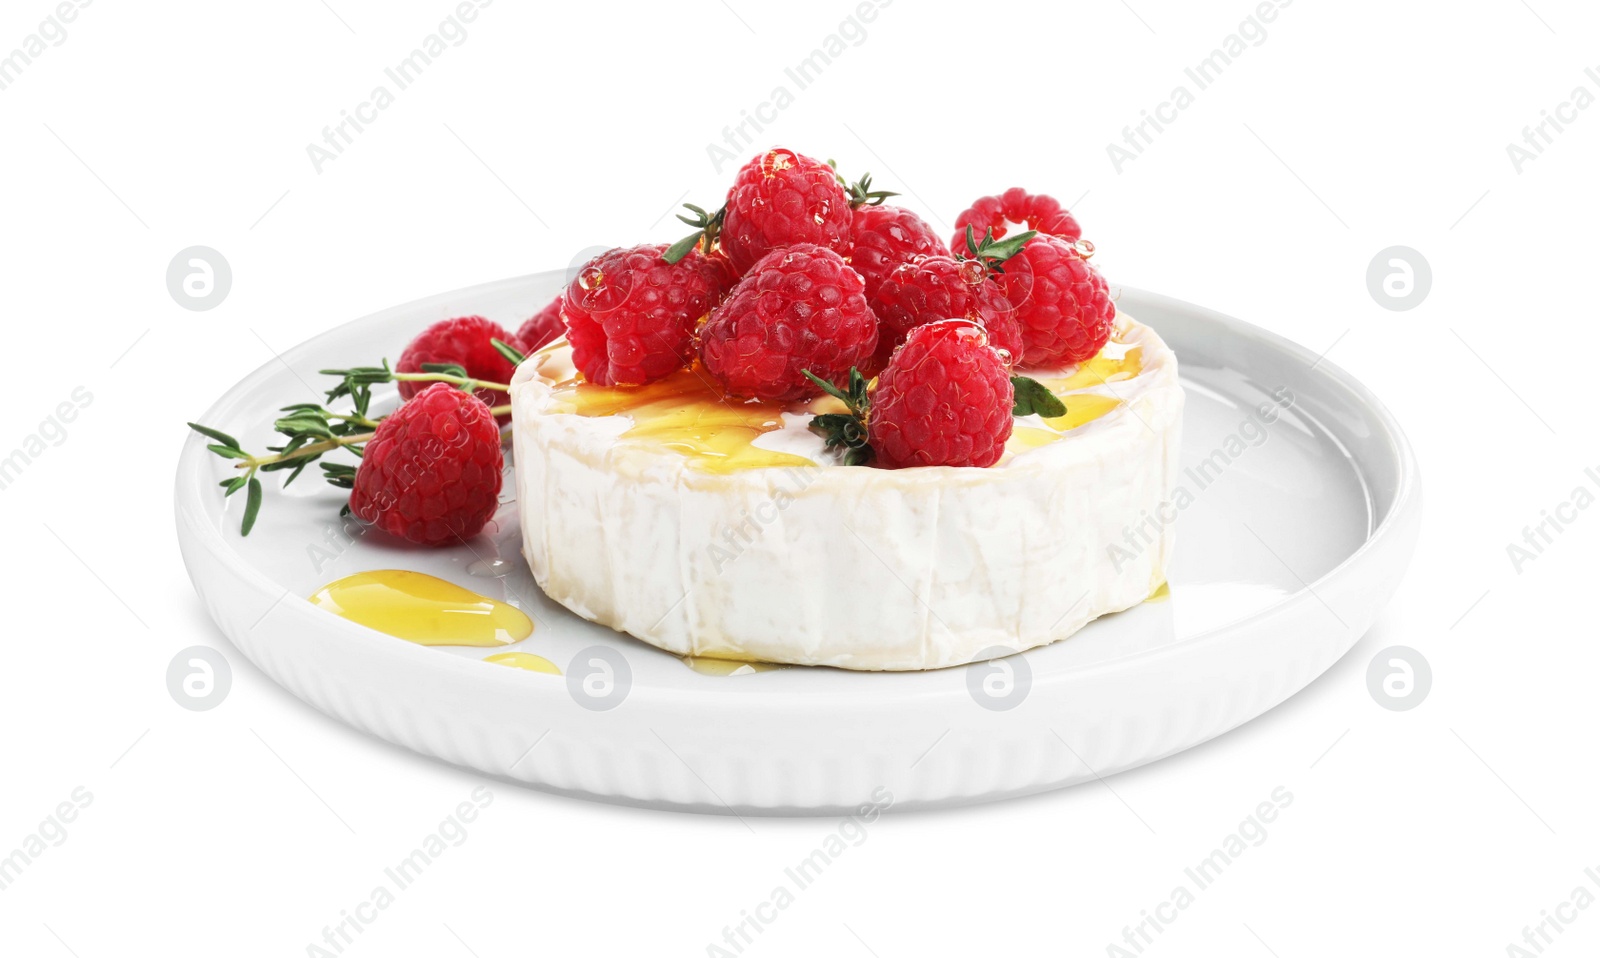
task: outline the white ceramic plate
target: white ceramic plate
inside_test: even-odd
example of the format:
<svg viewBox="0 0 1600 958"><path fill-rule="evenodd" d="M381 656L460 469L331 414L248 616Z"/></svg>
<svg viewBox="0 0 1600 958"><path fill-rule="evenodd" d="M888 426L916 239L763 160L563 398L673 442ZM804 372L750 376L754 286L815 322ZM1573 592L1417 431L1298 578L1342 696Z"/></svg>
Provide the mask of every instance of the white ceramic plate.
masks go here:
<svg viewBox="0 0 1600 958"><path fill-rule="evenodd" d="M516 503L506 501L490 530L462 548L418 551L371 534L350 540L337 517L341 496L310 471L285 493L269 487L260 521L248 539L236 533L243 494L224 503L217 485L229 468L191 437L178 466L176 502L181 548L192 578L214 621L244 655L295 695L347 724L432 757L552 791L636 804L712 811L821 812L855 807L887 790L897 807L960 804L1032 793L1122 771L1189 748L1256 717L1306 686L1357 642L1398 584L1419 533L1420 493L1415 462L1399 427L1375 397L1345 373L1294 344L1245 323L1156 295L1123 289L1118 305L1159 332L1179 355L1187 397L1177 551L1169 598L1098 620L1068 640L1003 660L932 672L881 674L798 668L731 676L700 675L674 656L578 618L542 596L520 559ZM563 274L545 273L450 293L378 313L323 334L257 370L222 397L202 419L259 450L271 439L272 409L313 398L319 369L392 360L415 333L437 319L477 312L513 328L556 294ZM304 597L340 575L383 567L424 571L521 606L538 622L535 634L516 648L554 661L564 677L478 662L496 650L427 648L380 634L313 607ZM1267 424L1258 409L1276 398L1293 400Z"/></svg>

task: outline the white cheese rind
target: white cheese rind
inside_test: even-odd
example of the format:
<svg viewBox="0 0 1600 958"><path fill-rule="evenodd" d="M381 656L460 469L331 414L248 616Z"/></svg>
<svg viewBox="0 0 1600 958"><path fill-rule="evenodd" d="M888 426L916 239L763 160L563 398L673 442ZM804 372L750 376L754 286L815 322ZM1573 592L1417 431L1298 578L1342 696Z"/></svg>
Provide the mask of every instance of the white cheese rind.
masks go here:
<svg viewBox="0 0 1600 958"><path fill-rule="evenodd" d="M1126 404L1046 445L1017 453L990 469L940 467L894 470L838 466L817 441L809 453L801 429L765 435L761 444L818 460L816 467L709 473L673 450L617 439L632 423L624 415L588 418L565 412L531 362L523 364L512 383L516 472L526 558L545 593L579 615L676 653L871 670L928 669L962 664L1003 651L1019 651L1065 638L1094 618L1139 604L1164 582L1174 537L1173 523L1143 521L1159 512L1176 480L1183 396L1174 355L1151 330L1122 317L1119 338L1143 348L1140 376L1089 390L1122 398ZM1160 530L1146 543L1137 527Z"/></svg>

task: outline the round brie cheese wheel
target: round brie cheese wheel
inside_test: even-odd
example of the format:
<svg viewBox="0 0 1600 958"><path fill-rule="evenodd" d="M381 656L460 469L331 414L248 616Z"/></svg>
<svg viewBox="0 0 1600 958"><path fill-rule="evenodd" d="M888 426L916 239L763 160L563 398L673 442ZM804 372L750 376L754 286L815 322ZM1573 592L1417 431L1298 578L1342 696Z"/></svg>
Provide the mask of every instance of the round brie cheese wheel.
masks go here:
<svg viewBox="0 0 1600 958"><path fill-rule="evenodd" d="M926 467L894 470L844 465L807 426L813 414L844 409L830 397L786 408L725 397L703 368L686 369L642 388L611 388L582 382L561 339L523 361L512 382L514 453L525 557L543 591L575 613L679 655L874 670L933 669L1032 648L1065 638L1096 617L1133 607L1163 586L1174 541L1175 512L1167 495L1176 480L1183 396L1174 354L1151 329L1122 314L1102 354L1074 368L1027 372L1063 399L1068 412L1061 418L1019 417L1002 461L990 468Z"/></svg>

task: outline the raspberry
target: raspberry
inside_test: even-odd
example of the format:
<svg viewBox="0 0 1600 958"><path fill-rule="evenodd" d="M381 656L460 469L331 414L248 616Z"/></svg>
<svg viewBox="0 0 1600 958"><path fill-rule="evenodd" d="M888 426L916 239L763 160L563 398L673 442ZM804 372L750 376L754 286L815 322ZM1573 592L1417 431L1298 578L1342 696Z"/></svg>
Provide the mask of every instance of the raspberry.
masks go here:
<svg viewBox="0 0 1600 958"><path fill-rule="evenodd" d="M1001 307L992 315L984 315L980 307L980 318L989 336L992 346L1003 353L1003 358L1009 366L1019 365L1025 350L1020 327L1015 311L1010 308L1008 300L1005 306ZM1002 292L1001 299L1005 298Z"/></svg>
<svg viewBox="0 0 1600 958"><path fill-rule="evenodd" d="M870 303L878 287L897 266L931 255L948 255L950 251L929 225L918 215L906 209L889 206L861 206L854 211L852 221L853 245L850 262L866 281L866 289Z"/></svg>
<svg viewBox="0 0 1600 958"><path fill-rule="evenodd" d="M566 329L560 313L563 297L558 295L554 300L525 322L519 329L516 334L524 353L533 353L566 333Z"/></svg>
<svg viewBox="0 0 1600 958"><path fill-rule="evenodd" d="M499 429L487 406L480 400L445 383L434 383L380 422L356 470L349 505L355 516L393 535L421 545L436 546L463 540L479 533L497 509L503 463Z"/></svg>
<svg viewBox="0 0 1600 958"><path fill-rule="evenodd" d="M756 264L712 315L701 331L700 353L706 367L735 396L775 402L796 400L817 394L816 386L804 376L805 370L836 384L846 383L851 367L867 365L876 346L878 323L865 301L862 278L834 251L813 245L799 245L771 253Z"/></svg>
<svg viewBox="0 0 1600 958"><path fill-rule="evenodd" d="M940 319L965 318L984 326L996 348L1005 350L1013 362L1022 354L1021 336L1008 301L983 264L975 260L958 260L948 256L928 256L915 263L905 263L891 271L868 301L879 322L879 342L873 368L881 370L912 329Z"/></svg>
<svg viewBox="0 0 1600 958"><path fill-rule="evenodd" d="M1073 216L1055 199L1047 195L1032 195L1019 188L1013 188L997 196L984 196L956 219L956 234L951 247L958 251L966 248L965 229L970 225L976 237L981 240L991 228L996 239L1002 239L1008 232L1006 222L1043 233L1060 237L1071 243L1077 242L1082 236L1081 228Z"/></svg>
<svg viewBox="0 0 1600 958"><path fill-rule="evenodd" d="M714 292L714 297L707 311L716 307L728 294L742 276L734 268L726 255L718 249L708 254L698 253L693 258L692 266L702 277L706 283Z"/></svg>
<svg viewBox="0 0 1600 958"><path fill-rule="evenodd" d="M879 377L868 415L868 438L880 465L892 468L911 466L990 466L998 461L1012 432L1014 393L1008 365L990 344L983 327L966 319L940 320L916 327Z"/></svg>
<svg viewBox="0 0 1600 958"><path fill-rule="evenodd" d="M664 244L610 250L584 265L566 292L562 309L576 366L593 384L635 386L659 379L686 365L693 354L693 333L696 325L721 299L735 279L724 258L694 250L672 265L663 260Z"/></svg>
<svg viewBox="0 0 1600 958"><path fill-rule="evenodd" d="M424 363L454 363L463 367L468 377L496 383L509 383L515 366L493 347L491 340L498 339L523 352L522 342L498 324L478 315L441 321L430 326L407 346L395 366L395 372L419 373ZM480 389L475 393L488 407L500 406L509 403L508 395L500 390ZM426 382L402 381L398 385L401 396L408 401L432 385Z"/></svg>
<svg viewBox="0 0 1600 958"><path fill-rule="evenodd" d="M752 159L740 170L728 194L720 237L722 248L738 272L745 273L771 251L798 244L817 244L845 256L850 252L852 212L849 196L831 166L786 149L777 148Z"/></svg>
<svg viewBox="0 0 1600 958"><path fill-rule="evenodd" d="M1024 346L1020 363L1034 368L1084 362L1099 353L1108 339L1117 313L1105 280L1087 261L1086 254L1066 240L1042 234L1027 242L1019 253L1008 259L998 280L1012 306Z"/></svg>

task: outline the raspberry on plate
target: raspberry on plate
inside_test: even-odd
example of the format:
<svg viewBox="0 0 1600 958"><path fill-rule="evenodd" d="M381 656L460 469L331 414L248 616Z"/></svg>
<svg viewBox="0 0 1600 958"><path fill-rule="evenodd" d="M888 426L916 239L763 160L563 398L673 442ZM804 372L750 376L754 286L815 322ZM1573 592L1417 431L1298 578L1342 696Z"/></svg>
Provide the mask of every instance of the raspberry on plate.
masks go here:
<svg viewBox="0 0 1600 958"><path fill-rule="evenodd" d="M846 256L851 250L852 199L830 165L786 149L776 148L752 159L739 171L728 193L719 237L724 251L741 274L752 268L758 260L777 249L798 244L817 244Z"/></svg>
<svg viewBox="0 0 1600 958"><path fill-rule="evenodd" d="M991 345L984 329L968 319L941 320L915 327L881 374L873 392L867 423L868 439L879 465L891 468L914 466L991 466L1000 459L1013 428L1014 390L1008 365Z"/></svg>
<svg viewBox="0 0 1600 958"><path fill-rule="evenodd" d="M852 221L853 243L850 263L865 279L869 301L873 296L877 287L897 266L931 255L949 255L950 251L928 223L912 211L898 207L880 205L859 207L854 211Z"/></svg>
<svg viewBox="0 0 1600 958"><path fill-rule="evenodd" d="M994 346L1005 351L1010 363L1022 357L1022 337L1005 294L993 280L984 262L973 259L960 260L944 255L934 255L895 267L869 296L869 305L880 323L874 369L882 369L912 329L941 319L964 318L977 322L987 330Z"/></svg>
<svg viewBox="0 0 1600 958"><path fill-rule="evenodd" d="M503 465L500 431L488 407L480 400L446 383L434 383L380 422L355 472L349 507L357 517L393 535L421 545L436 546L463 540L479 533L497 509Z"/></svg>
<svg viewBox="0 0 1600 958"><path fill-rule="evenodd" d="M561 314L563 296L558 295L555 299L524 323L515 334L524 354L539 350L567 332Z"/></svg>
<svg viewBox="0 0 1600 958"><path fill-rule="evenodd" d="M1107 282L1088 261L1088 251L1059 237L1041 234L1030 240L1006 262L1004 272L998 279L1020 328L1023 347L1020 364L1031 367L1047 367L1082 362L1094 357L1107 344L1117 313Z"/></svg>
<svg viewBox="0 0 1600 958"><path fill-rule="evenodd" d="M1030 194L1020 188L1012 188L997 196L984 196L957 217L955 237L952 241L952 248L958 251L964 247L965 229L970 226L978 237L984 237L990 230L998 240L1019 228L1060 237L1073 244L1081 238L1083 231L1073 216L1054 197Z"/></svg>
<svg viewBox="0 0 1600 958"><path fill-rule="evenodd" d="M659 379L688 364L693 354L693 334L697 323L721 300L735 278L721 255L705 255L695 248L672 264L663 259L666 245L643 245L608 251L583 266L566 291L562 309L575 364L590 382L608 386L637 386Z"/></svg>
<svg viewBox="0 0 1600 958"><path fill-rule="evenodd" d="M491 340L498 339L521 351L525 351L521 341L498 324L478 315L440 321L428 327L408 345L395 365L395 371L401 373L420 373L424 364L456 364L465 369L468 377L496 383L508 383L516 367L494 347ZM499 390L479 389L476 394L491 408L509 403L507 394ZM410 400L431 385L426 382L400 381L399 386L401 397Z"/></svg>
<svg viewBox="0 0 1600 958"><path fill-rule="evenodd" d="M715 311L700 332L700 354L707 370L735 396L777 402L816 396L818 389L804 374L808 371L837 385L846 382L852 367L867 365L877 344L878 322L867 305L862 278L835 251L810 244L794 246L768 254L753 267Z"/></svg>

